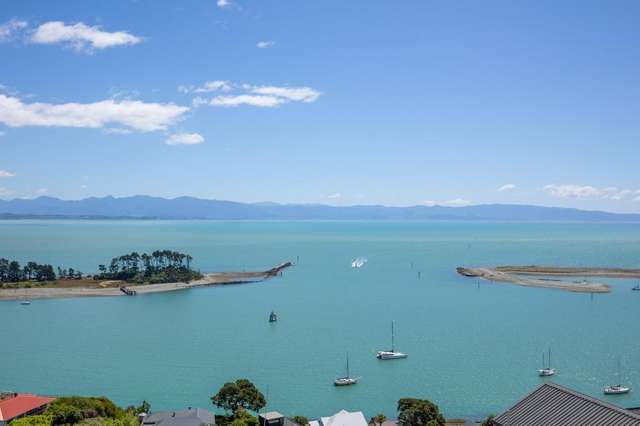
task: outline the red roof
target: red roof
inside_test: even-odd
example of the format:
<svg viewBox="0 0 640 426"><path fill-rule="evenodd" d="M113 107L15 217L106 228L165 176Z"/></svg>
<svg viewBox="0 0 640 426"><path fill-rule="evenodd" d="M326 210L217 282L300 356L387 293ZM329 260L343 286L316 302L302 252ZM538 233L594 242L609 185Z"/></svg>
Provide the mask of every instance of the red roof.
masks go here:
<svg viewBox="0 0 640 426"><path fill-rule="evenodd" d="M0 400L0 421L9 421L14 418L46 405L55 400L55 398L49 397L44 397L31 394L15 394L17 395L6 399Z"/></svg>

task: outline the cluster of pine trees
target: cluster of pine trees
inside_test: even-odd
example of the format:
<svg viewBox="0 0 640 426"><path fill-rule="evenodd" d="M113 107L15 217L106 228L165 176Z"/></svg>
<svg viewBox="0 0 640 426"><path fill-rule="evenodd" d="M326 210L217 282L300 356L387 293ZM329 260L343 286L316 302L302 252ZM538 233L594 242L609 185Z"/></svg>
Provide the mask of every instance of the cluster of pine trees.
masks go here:
<svg viewBox="0 0 640 426"><path fill-rule="evenodd" d="M134 252L113 258L108 267L103 264L98 266L99 274L94 275L94 279L105 279L122 280L142 283L144 282L155 283L181 281L189 281L195 279L202 278L199 272L192 270L190 265L193 258L189 255L184 254L176 251L166 250L156 250L150 254Z"/></svg>
<svg viewBox="0 0 640 426"><path fill-rule="evenodd" d="M18 261L11 261L4 258L0 258L0 282L40 281L52 281L56 279L56 275L53 266L48 264L39 264L35 262L29 262L22 267Z"/></svg>

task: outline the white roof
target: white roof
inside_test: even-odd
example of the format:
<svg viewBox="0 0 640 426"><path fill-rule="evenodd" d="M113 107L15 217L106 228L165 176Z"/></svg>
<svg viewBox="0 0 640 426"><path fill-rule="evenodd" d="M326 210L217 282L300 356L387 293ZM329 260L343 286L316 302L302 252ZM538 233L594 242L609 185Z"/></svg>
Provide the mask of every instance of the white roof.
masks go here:
<svg viewBox="0 0 640 426"><path fill-rule="evenodd" d="M330 417L322 417L319 423L323 426L369 426L362 412L349 412L345 410L341 410L341 411L337 413ZM311 426L314 426L312 421Z"/></svg>

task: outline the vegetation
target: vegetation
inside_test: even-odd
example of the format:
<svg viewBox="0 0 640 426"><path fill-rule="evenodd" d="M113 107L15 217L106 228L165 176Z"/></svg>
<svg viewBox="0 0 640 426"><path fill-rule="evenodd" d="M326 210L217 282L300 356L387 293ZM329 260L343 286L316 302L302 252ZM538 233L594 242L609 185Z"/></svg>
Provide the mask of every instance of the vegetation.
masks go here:
<svg viewBox="0 0 640 426"><path fill-rule="evenodd" d="M25 417L11 422L11 426L63 426L71 425L94 426L140 426L136 415L140 409L150 409L149 405L145 402L138 408L132 407L124 410L105 397L88 397L70 396L56 399L43 414Z"/></svg>
<svg viewBox="0 0 640 426"><path fill-rule="evenodd" d="M428 400L424 400L412 398L403 398L398 401L398 406L397 408L399 413L398 420L399 425L404 426L445 426L445 419L440 412L438 406Z"/></svg>
<svg viewBox="0 0 640 426"><path fill-rule="evenodd" d="M489 415L481 424L481 426L493 426L494 422L493 424L494 415Z"/></svg>
<svg viewBox="0 0 640 426"><path fill-rule="evenodd" d="M25 281L37 281L39 282L55 280L56 276L53 267L48 264L40 264L31 261L22 267L19 262L6 259L0 257L0 282L5 283L13 282L14 283Z"/></svg>
<svg viewBox="0 0 640 426"><path fill-rule="evenodd" d="M123 255L112 259L108 267L103 264L99 265L99 274L94 275L94 279L103 279L122 280L139 283L154 283L175 282L184 281L186 282L203 277L200 273L191 269L190 264L193 258L189 255L169 250L157 250L150 254L133 252L129 254Z"/></svg>
<svg viewBox="0 0 640 426"><path fill-rule="evenodd" d="M303 416L293 416L291 419L292 421L301 426L305 426L309 424L309 421L307 417Z"/></svg>
<svg viewBox="0 0 640 426"><path fill-rule="evenodd" d="M375 426L382 426L382 424L386 421L386 417L384 414L380 413L371 418L370 423L371 424L372 424Z"/></svg>
<svg viewBox="0 0 640 426"><path fill-rule="evenodd" d="M217 394L211 397L212 403L218 407L232 411L235 418L247 410L258 411L266 405L266 401L264 395L257 389L253 383L246 379L239 379L234 382L229 382L224 384Z"/></svg>

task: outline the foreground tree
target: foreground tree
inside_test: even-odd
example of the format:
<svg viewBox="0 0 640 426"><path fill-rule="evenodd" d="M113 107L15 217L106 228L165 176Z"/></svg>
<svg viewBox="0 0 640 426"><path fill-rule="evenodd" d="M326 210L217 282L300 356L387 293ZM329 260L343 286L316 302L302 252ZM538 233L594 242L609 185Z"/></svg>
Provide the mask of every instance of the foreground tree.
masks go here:
<svg viewBox="0 0 640 426"><path fill-rule="evenodd" d="M229 382L224 384L217 394L211 397L212 403L217 406L226 410L231 410L236 415L239 409L258 411L266 405L266 401L264 395L257 389L253 383L246 379L240 379L233 382Z"/></svg>
<svg viewBox="0 0 640 426"><path fill-rule="evenodd" d="M493 426L494 422L493 424L494 415L489 415L481 424L481 426Z"/></svg>
<svg viewBox="0 0 640 426"><path fill-rule="evenodd" d="M401 426L445 426L445 419L439 411L438 406L428 400L424 400L412 398L403 398L398 401L398 406L397 408L399 413L398 422Z"/></svg>
<svg viewBox="0 0 640 426"><path fill-rule="evenodd" d="M301 426L305 426L309 424L309 421L307 417L303 416L293 416L291 419L292 421Z"/></svg>
<svg viewBox="0 0 640 426"><path fill-rule="evenodd" d="M386 421L386 417L384 414L380 413L370 419L370 424L381 426Z"/></svg>

